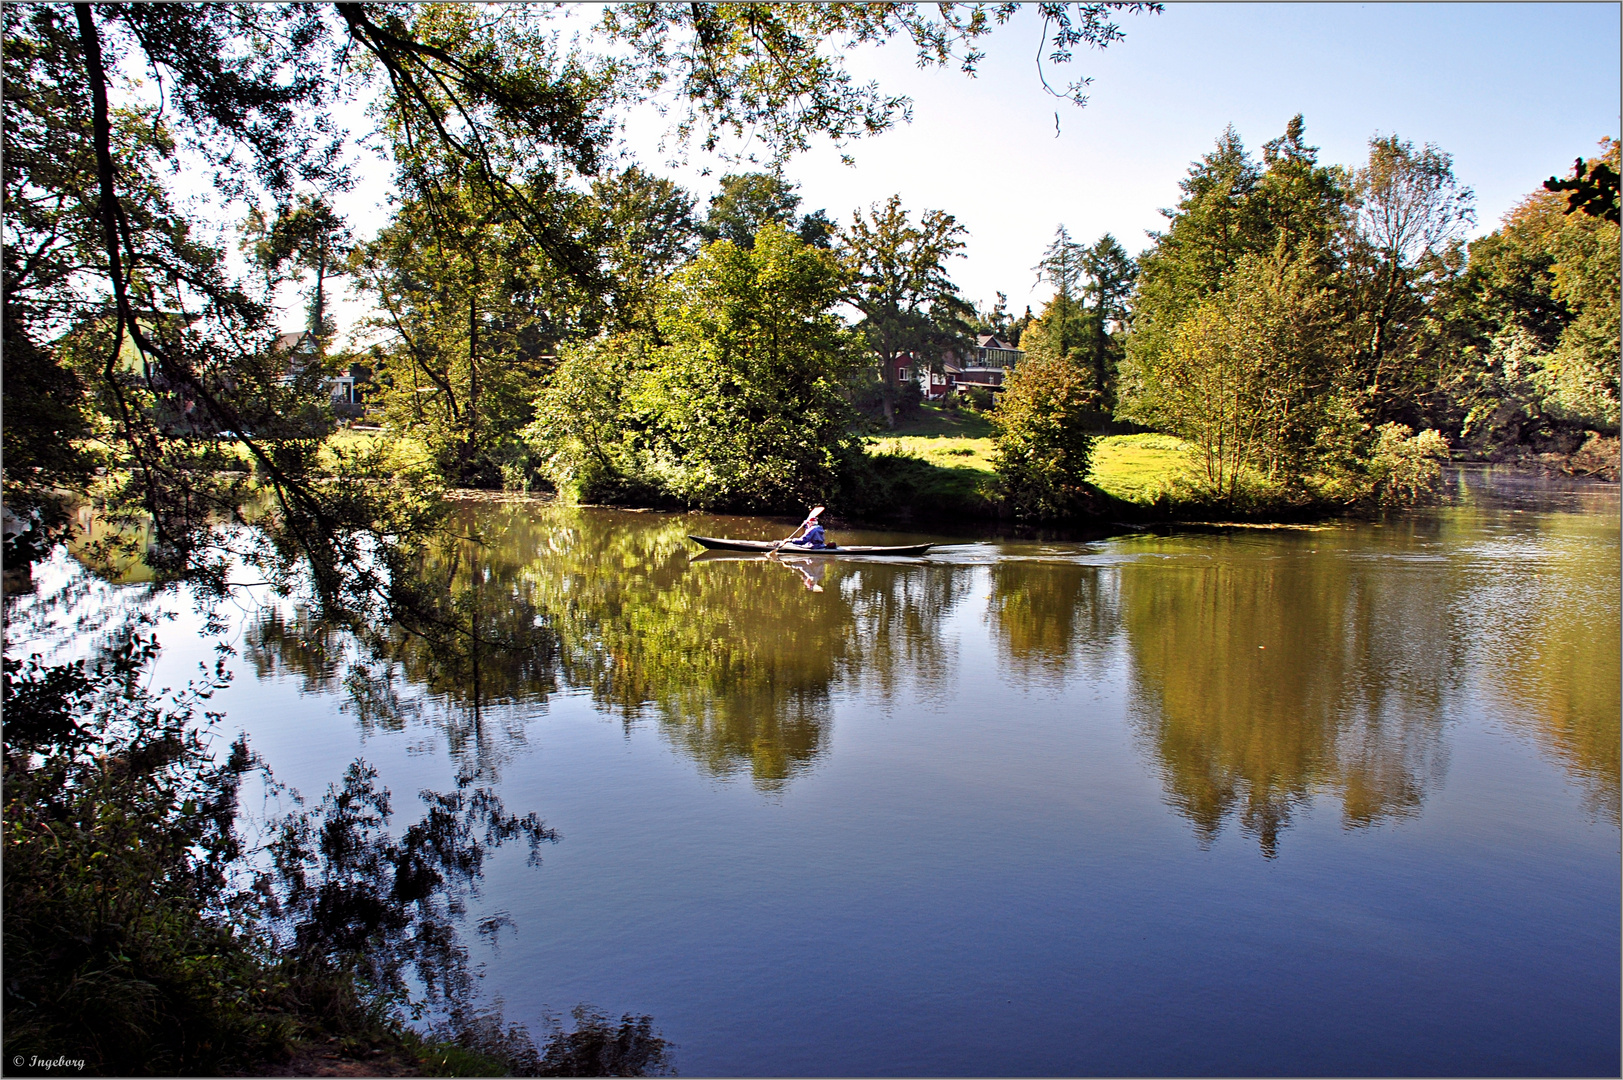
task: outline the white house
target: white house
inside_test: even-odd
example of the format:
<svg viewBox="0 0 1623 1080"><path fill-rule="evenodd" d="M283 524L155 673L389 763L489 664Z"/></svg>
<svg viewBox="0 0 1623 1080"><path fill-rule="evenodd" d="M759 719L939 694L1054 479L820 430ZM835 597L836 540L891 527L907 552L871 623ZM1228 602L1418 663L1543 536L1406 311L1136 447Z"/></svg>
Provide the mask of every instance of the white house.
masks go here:
<svg viewBox="0 0 1623 1080"><path fill-rule="evenodd" d="M273 346L274 353L287 357L287 371L279 380L285 385L291 384L304 370L307 365L315 361L319 355L319 342L308 330L279 334ZM324 383L335 405L356 405L361 402L356 389L357 377L352 365L347 372L325 378Z"/></svg>
<svg viewBox="0 0 1623 1080"><path fill-rule="evenodd" d="M995 390L1001 387L1005 375L1023 359L1025 352L989 334L978 335L976 346L972 353L961 358L950 352L943 359L941 371L932 371L923 366L917 366L916 377L924 397L928 400L941 400L958 391L978 387Z"/></svg>

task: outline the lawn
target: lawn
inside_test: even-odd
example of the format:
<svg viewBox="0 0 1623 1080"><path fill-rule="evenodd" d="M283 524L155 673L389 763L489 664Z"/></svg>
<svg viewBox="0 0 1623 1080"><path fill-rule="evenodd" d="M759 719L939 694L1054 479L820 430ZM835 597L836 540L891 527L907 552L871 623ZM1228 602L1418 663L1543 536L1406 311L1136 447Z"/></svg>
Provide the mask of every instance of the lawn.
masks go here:
<svg viewBox="0 0 1623 1080"><path fill-rule="evenodd" d="M1192 463L1192 445L1174 436L1156 433L1144 433L1105 437L1096 444L1090 478L1095 485L1112 496L1129 502L1152 503L1161 492L1170 488L1175 478L1188 469Z"/></svg>
<svg viewBox="0 0 1623 1080"><path fill-rule="evenodd" d="M323 444L323 458L328 467L332 466L331 451L335 449L353 453L367 449L382 441L390 450L390 464L396 470L404 470L423 464L427 458L426 448L416 439L379 429L341 429L332 433Z"/></svg>
<svg viewBox="0 0 1623 1080"><path fill-rule="evenodd" d="M989 437L974 438L939 435L872 436L867 440L869 452L877 454L902 454L920 458L942 468L967 468L990 473L993 469L992 455L995 442Z"/></svg>
<svg viewBox="0 0 1623 1080"><path fill-rule="evenodd" d="M1157 433L1108 436L1096 442L1090 480L1105 493L1128 502L1148 504L1172 486L1174 479L1191 465L1191 445L1176 437ZM957 479L955 486L978 487L974 474L994 472L994 446L989 424L982 418L969 413L968 420L984 425L984 434L951 434L944 417L924 417L909 430L900 426L896 435L871 436L867 441L871 453L906 455L948 472L941 480Z"/></svg>
<svg viewBox="0 0 1623 1080"><path fill-rule="evenodd" d="M989 439L995 432L985 415L964 409L948 408L925 404L920 407L917 415L898 422L896 428L880 433L879 437L903 436Z"/></svg>

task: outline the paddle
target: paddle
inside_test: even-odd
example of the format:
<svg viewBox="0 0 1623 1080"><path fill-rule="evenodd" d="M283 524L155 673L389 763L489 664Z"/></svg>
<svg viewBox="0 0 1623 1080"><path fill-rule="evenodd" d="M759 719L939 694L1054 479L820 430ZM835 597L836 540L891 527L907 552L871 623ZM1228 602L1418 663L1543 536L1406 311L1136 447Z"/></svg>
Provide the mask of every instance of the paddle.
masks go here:
<svg viewBox="0 0 1623 1080"><path fill-rule="evenodd" d="M769 551L768 555L775 555L780 548L791 540L803 529L812 524L825 509L822 505L813 508L805 520L792 532L790 536L779 542Z"/></svg>

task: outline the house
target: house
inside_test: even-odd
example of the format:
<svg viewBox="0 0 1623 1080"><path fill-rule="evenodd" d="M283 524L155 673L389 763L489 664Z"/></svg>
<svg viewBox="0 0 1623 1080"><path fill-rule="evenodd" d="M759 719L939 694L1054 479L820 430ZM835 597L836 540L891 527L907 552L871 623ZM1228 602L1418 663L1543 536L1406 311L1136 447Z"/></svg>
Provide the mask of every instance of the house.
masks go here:
<svg viewBox="0 0 1623 1080"><path fill-rule="evenodd" d="M307 330L279 334L273 346L273 354L287 357L287 371L278 380L284 385L289 385L301 375L305 368L319 359L320 345L316 337ZM356 384L366 381L366 375L359 370L360 365L352 364L343 372L322 380L335 406L359 406L363 400Z"/></svg>
<svg viewBox="0 0 1623 1080"><path fill-rule="evenodd" d="M941 371L933 371L920 366L916 373L925 400L941 400L958 391L978 387L994 391L1000 388L1006 373L1014 368L1026 353L990 334L978 335L974 351L961 358L955 353L948 353L943 359Z"/></svg>

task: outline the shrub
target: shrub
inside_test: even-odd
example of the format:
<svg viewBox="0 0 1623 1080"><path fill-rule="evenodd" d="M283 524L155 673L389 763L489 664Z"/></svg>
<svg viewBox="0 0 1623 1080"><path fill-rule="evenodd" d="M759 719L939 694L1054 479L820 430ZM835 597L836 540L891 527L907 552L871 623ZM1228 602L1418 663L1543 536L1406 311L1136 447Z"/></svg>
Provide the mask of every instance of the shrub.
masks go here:
<svg viewBox="0 0 1623 1080"><path fill-rule="evenodd" d="M1440 483L1442 461L1448 458L1448 444L1437 431L1429 429L1416 434L1407 425L1388 423L1379 428L1368 466L1370 499L1382 506L1411 506L1434 495Z"/></svg>
<svg viewBox="0 0 1623 1080"><path fill-rule="evenodd" d="M1087 480L1096 439L1097 393L1091 386L1088 371L1070 359L1028 359L1009 376L992 418L996 431L996 468L1015 516L1040 519L1056 519L1074 515L1085 506L1088 496Z"/></svg>

